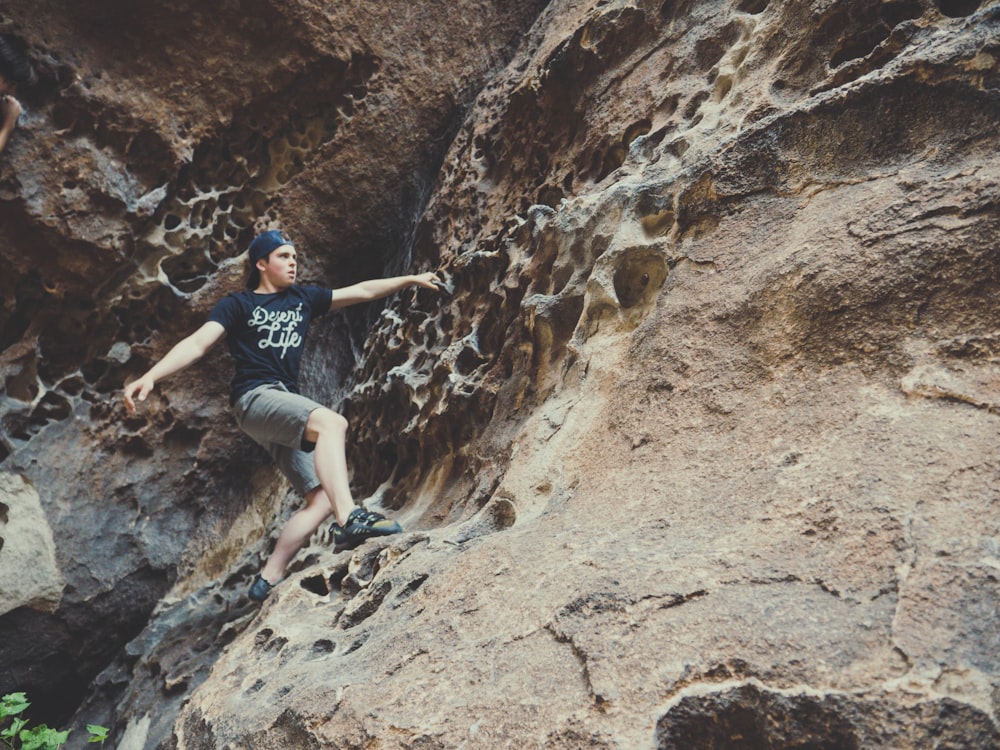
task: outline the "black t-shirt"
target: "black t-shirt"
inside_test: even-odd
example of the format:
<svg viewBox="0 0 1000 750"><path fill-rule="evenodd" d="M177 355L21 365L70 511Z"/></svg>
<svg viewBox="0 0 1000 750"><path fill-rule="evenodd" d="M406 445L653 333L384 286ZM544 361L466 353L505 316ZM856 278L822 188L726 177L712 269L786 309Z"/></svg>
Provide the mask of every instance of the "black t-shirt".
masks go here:
<svg viewBox="0 0 1000 750"><path fill-rule="evenodd" d="M220 323L226 329L228 347L235 361L236 371L231 384L231 401L235 403L238 398L259 385L280 382L292 392L298 393L297 385L306 334L312 319L328 312L331 304L331 290L312 286L293 285L287 289L271 294L261 294L248 290L230 294L218 302L208 316L208 320Z"/></svg>

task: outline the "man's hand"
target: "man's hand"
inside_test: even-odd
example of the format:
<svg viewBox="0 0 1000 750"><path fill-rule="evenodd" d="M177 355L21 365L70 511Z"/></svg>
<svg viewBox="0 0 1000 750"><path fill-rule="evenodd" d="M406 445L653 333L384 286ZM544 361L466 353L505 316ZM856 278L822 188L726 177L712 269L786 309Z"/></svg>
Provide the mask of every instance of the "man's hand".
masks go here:
<svg viewBox="0 0 1000 750"><path fill-rule="evenodd" d="M433 272L427 272L425 273L413 276L413 283L424 288L431 289L437 291L443 284L442 280Z"/></svg>
<svg viewBox="0 0 1000 750"><path fill-rule="evenodd" d="M141 402L146 400L147 396L151 392L155 385L155 381L147 375L146 375L126 385L124 392L124 400L129 413L134 414L136 411L135 397L138 392L137 400Z"/></svg>
<svg viewBox="0 0 1000 750"><path fill-rule="evenodd" d="M3 95L0 99L0 117L5 125L13 126L23 111L22 105L16 98L10 95Z"/></svg>

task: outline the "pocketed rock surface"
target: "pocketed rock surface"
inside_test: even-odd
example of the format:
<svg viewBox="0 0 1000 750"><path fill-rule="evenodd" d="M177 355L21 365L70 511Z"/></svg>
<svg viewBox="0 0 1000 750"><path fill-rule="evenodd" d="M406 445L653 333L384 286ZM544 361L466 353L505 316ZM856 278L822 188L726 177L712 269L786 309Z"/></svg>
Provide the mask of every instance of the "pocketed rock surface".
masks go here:
<svg viewBox="0 0 1000 750"><path fill-rule="evenodd" d="M403 522L407 532L339 553L318 537L260 609L242 595L294 499L255 462L213 539L187 551L146 625L91 684L76 719L113 724L118 748L756 748L760 747L989 748L1000 745L1000 471L996 460L1000 424L1000 164L996 158L1000 88L1000 4L950 1L842 2L552 0L526 28L508 64L487 81L448 145L409 234L409 268L440 270L446 293L403 292L382 310L330 322L318 335L308 386L335 399L352 424L350 461L358 494ZM274 217L312 224L336 184L324 151L285 190ZM202 369L169 386L155 414L186 424L184 409L213 394ZM128 471L162 472L184 465L184 452L133 451ZM97 410L75 418L116 451L114 416ZM30 452L67 417L17 448L4 463L31 474ZM210 481L226 466L221 458L185 467L191 482ZM189 302L196 309L226 284L224 264ZM367 331L356 358L332 342ZM167 340L180 334L176 321L156 328Z"/></svg>

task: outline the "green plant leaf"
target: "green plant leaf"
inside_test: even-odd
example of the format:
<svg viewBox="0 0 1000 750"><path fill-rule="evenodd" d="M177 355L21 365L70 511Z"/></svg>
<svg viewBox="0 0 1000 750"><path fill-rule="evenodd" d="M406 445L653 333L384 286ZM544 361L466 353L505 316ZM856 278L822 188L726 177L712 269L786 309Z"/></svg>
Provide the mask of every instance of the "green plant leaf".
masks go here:
<svg viewBox="0 0 1000 750"><path fill-rule="evenodd" d="M27 725L28 721L27 719L15 718L12 721L11 726L1 732L0 733L0 737L8 739L12 739Z"/></svg>
<svg viewBox="0 0 1000 750"><path fill-rule="evenodd" d="M27 700L24 692L5 694L0 700L0 720L12 716L19 714L31 705Z"/></svg>
<svg viewBox="0 0 1000 750"><path fill-rule="evenodd" d="M93 743L99 742L103 743L108 737L109 729L100 725L88 724L86 728L90 735L88 742Z"/></svg>
<svg viewBox="0 0 1000 750"><path fill-rule="evenodd" d="M69 730L61 732L50 728L46 725L42 724L29 730L23 730L19 735L22 745L22 750L58 750L59 747L66 742L69 734Z"/></svg>

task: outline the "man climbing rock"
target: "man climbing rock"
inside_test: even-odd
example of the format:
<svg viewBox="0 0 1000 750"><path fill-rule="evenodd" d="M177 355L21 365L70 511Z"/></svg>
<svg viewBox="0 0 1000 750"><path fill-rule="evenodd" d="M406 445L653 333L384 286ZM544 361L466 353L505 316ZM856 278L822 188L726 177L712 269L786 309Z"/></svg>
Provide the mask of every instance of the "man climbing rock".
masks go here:
<svg viewBox="0 0 1000 750"><path fill-rule="evenodd" d="M267 450L296 490L305 497L305 506L287 521L267 562L251 584L248 596L262 602L284 575L287 564L332 513L336 519L335 535L343 546L353 546L370 537L401 532L401 526L381 514L355 505L349 485L346 452L347 422L340 414L298 393L299 370L307 331L312 320L328 311L383 298L412 285L436 291L441 281L433 272L371 280L334 290L295 284L297 265L296 247L281 232L273 230L258 235L249 246L247 289L220 299L205 324L177 344L143 376L124 387L126 409L134 413L137 401L144 401L158 381L193 364L225 336L236 367L230 398L239 427Z"/></svg>

